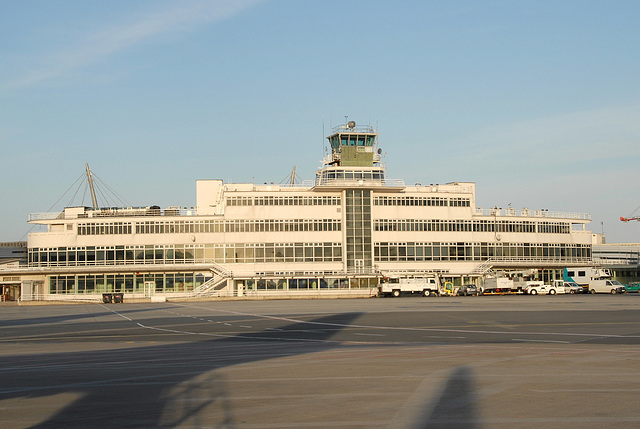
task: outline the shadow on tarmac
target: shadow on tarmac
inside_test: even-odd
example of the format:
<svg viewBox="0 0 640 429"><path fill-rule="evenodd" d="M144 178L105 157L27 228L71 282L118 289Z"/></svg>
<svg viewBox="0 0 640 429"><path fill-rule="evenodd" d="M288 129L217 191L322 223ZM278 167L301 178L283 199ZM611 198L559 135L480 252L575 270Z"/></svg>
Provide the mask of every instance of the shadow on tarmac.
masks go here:
<svg viewBox="0 0 640 429"><path fill-rule="evenodd" d="M212 422L201 421L200 410L213 405L220 408L217 415L224 418L213 426L229 428L234 427L233 410L228 403L226 383L222 376L212 371L224 367L263 360L318 352L330 349L340 344L330 338L341 329L326 329L327 324L333 326L347 325L358 317L361 313L348 313L314 319L308 322L285 325L276 330L256 332L215 340L183 342L147 347L141 346L115 350L14 356L1 358L0 400L41 398L42 404L57 395L77 395L76 399L31 428L144 427L174 427L189 422L189 426L211 426ZM38 421L37 416L27 416L34 421ZM63 342L55 348L65 347Z"/></svg>
<svg viewBox="0 0 640 429"><path fill-rule="evenodd" d="M29 326L43 324L53 324L65 322L72 322L87 319L94 319L105 316L111 317L115 314L110 310L105 310L100 312L89 312L83 313L65 314L57 316L51 316L41 317L0 320L0 328L7 326ZM153 311L153 309L124 309L118 312L121 314L130 314L143 313Z"/></svg>
<svg viewBox="0 0 640 429"><path fill-rule="evenodd" d="M473 381L473 374L471 368L463 366L455 368L442 387L440 391L432 392L430 386L429 380L424 380L426 387L419 387L407 401L405 405L388 425L388 429L425 429L436 428L459 429L480 429L479 411L476 402L475 385Z"/></svg>
<svg viewBox="0 0 640 429"><path fill-rule="evenodd" d="M428 417L423 422L419 422L416 428L456 428L477 429L479 428L477 416L478 412L475 401L475 387L472 378L472 373L470 368L465 366L457 368L447 381L444 389L431 408L431 412Z"/></svg>

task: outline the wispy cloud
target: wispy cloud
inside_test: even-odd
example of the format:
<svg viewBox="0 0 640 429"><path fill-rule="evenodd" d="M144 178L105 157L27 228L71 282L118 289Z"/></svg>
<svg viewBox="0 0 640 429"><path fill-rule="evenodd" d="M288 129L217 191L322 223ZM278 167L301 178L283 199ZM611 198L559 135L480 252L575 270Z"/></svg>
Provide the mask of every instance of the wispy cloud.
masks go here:
<svg viewBox="0 0 640 429"><path fill-rule="evenodd" d="M149 43L164 35L193 29L200 25L225 20L261 2L263 0L201 0L176 2L177 6L150 13L125 24L106 26L92 34L88 34L79 45L61 50L41 59L41 66L27 71L14 71L21 76L0 82L0 90L7 91L25 88L67 75L79 69L94 64L120 52L144 43Z"/></svg>

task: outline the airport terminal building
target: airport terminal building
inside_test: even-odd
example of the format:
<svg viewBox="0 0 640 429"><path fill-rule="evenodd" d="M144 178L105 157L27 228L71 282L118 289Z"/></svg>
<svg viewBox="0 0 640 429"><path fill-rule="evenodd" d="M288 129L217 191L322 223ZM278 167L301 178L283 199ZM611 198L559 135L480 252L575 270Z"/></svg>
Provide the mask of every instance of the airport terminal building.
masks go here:
<svg viewBox="0 0 640 429"><path fill-rule="evenodd" d="M130 298L331 294L367 295L383 276L392 274L414 276L432 272L457 285L476 281L490 272L535 272L541 281L561 277L561 268L592 263L592 233L585 229L591 218L588 214L554 212L545 210L476 207L475 184L468 182L408 186L402 180L388 178L378 147L376 129L349 122L333 128L327 140L331 149L312 182L299 184L292 180L285 184L225 183L221 180L196 180L196 207L99 207L94 197L92 207L66 207L62 212L30 214L29 223L42 225L42 231L28 234L28 266L12 270L22 286L22 299L66 299L100 297L104 293L123 293Z"/></svg>

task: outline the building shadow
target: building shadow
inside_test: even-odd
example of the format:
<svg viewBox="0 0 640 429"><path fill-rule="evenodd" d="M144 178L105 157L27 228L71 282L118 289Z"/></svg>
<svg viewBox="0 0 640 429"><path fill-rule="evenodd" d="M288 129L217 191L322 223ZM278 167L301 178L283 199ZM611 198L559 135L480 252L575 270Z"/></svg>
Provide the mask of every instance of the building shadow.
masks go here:
<svg viewBox="0 0 640 429"><path fill-rule="evenodd" d="M223 376L213 371L221 368L264 360L320 352L339 346L340 342L331 339L341 328L359 317L360 313L343 313L302 322L285 324L276 329L254 332L212 340L184 342L184 338L175 343L152 346L136 346L113 350L52 353L24 356L0 357L0 367L12 369L3 372L0 381L0 401L40 400L44 409L51 398L73 397L72 402L58 406L54 414L27 417L26 421L42 421L31 428L100 428L203 426L232 428L236 418L228 400L227 383ZM211 408L216 409L217 423L207 422L200 411Z"/></svg>
<svg viewBox="0 0 640 429"><path fill-rule="evenodd" d="M414 410L412 415L393 422L389 429L430 429L435 428L458 429L481 429L479 412L476 401L476 392L471 369L465 366L455 369L435 398L419 398L413 406Z"/></svg>

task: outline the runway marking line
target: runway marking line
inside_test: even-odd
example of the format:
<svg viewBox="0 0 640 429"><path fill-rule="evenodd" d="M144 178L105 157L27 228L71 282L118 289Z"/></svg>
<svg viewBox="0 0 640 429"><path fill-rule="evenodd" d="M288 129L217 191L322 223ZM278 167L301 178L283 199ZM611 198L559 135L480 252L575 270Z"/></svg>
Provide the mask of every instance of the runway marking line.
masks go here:
<svg viewBox="0 0 640 429"><path fill-rule="evenodd" d="M213 310L225 313L282 321L292 323L296 323L345 328L353 328L372 329L396 331L413 331L436 332L461 333L474 334L519 335L543 335L558 336L581 337L588 337L592 339L613 338L640 338L640 335L622 335L600 334L578 333L546 332L516 332L512 331L478 330L442 328L393 327L370 325L344 324L336 323L309 321L287 317L273 316L229 310L213 309ZM205 308L194 305L178 304L185 307L212 310L209 308Z"/></svg>
<svg viewBox="0 0 640 429"><path fill-rule="evenodd" d="M289 323L336 327L341 328L382 330L391 331L438 332L445 333L486 334L493 335L560 336L585 338L574 342L555 340L535 340L513 339L511 341L524 342L569 343L578 343L591 340L610 338L640 338L640 335L622 335L550 332L523 332L488 330L455 329L447 328L390 327L386 326L349 324L309 321L287 317L273 316L229 310L213 309L219 312L265 319L276 320ZM141 328L163 332L192 335L198 335L225 338L244 338L253 339L295 341L301 342L340 343L345 343L345 340L332 340L297 338L284 338L270 337L258 338L251 336L247 337L242 335L194 332L149 326L135 321L113 309L100 304L104 308L129 321L134 322ZM210 310L210 308L204 308L192 305L176 304L183 307ZM297 332L311 332L318 333L318 331L297 330ZM174 314L184 317L191 317L175 312ZM224 322L217 322L229 326L233 324ZM356 345L357 341L346 341ZM278 328L265 328L273 331Z"/></svg>
<svg viewBox="0 0 640 429"><path fill-rule="evenodd" d="M219 334L207 332L195 332L157 327L147 325L137 322L113 309L99 304L106 309L123 318L134 323L138 326L144 329L177 334L195 335L222 338L232 338L258 340L269 341L277 340L278 341L300 342L319 343L342 343L342 341L334 340L299 338L267 337L260 337L232 334ZM318 333L321 331L303 331L297 330L293 332L313 332ZM228 326L232 326L233 324L223 323ZM181 315L179 316L186 317Z"/></svg>

